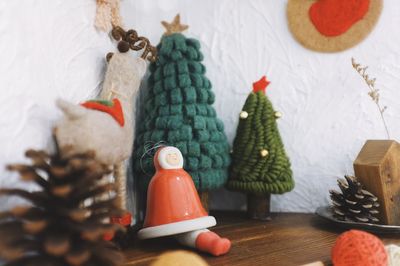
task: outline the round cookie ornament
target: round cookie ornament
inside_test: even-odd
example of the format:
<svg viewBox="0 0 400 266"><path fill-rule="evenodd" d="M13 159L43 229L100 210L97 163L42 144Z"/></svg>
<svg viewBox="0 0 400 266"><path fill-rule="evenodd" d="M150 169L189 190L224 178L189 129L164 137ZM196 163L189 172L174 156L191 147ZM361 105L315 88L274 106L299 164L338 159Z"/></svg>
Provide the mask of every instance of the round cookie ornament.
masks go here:
<svg viewBox="0 0 400 266"><path fill-rule="evenodd" d="M350 48L356 45L366 38L373 29L377 22L380 16L383 4L383 0L288 0L287 9L288 26L294 37L305 47L312 50L322 52L339 52Z"/></svg>

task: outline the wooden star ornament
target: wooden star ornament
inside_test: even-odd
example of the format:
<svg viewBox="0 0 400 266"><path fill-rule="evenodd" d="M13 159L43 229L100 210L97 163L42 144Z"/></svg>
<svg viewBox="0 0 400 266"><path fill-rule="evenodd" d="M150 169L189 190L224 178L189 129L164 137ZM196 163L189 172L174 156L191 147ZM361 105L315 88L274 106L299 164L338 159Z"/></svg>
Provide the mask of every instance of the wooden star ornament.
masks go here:
<svg viewBox="0 0 400 266"><path fill-rule="evenodd" d="M174 19L171 23L165 22L167 21L162 21L161 24L165 27L166 31L164 34L165 35L170 35L176 33L180 33L188 29L188 25L181 24L180 21L180 14L177 14Z"/></svg>

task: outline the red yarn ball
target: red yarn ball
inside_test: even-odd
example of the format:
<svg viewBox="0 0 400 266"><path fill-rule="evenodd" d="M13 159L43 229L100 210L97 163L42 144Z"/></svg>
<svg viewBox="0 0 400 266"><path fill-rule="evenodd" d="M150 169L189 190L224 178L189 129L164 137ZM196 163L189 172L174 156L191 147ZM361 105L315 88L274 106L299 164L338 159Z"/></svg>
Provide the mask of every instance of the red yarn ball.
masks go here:
<svg viewBox="0 0 400 266"><path fill-rule="evenodd" d="M388 266L388 257L384 245L380 239L369 233L357 230L351 230L342 234L338 237L334 246L332 249L332 259L334 266Z"/></svg>

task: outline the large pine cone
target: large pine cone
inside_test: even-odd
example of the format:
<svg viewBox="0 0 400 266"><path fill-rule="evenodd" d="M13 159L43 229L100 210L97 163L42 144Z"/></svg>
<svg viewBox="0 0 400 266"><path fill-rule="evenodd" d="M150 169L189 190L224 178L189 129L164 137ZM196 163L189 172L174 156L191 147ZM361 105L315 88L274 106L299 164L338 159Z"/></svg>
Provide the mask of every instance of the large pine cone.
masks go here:
<svg viewBox="0 0 400 266"><path fill-rule="evenodd" d="M17 196L28 201L30 205L14 208L6 212L0 213L0 257L8 261L4 266L48 266L114 266L121 265L123 257L111 242L103 240L105 234L114 232L120 228L107 222L109 217L122 214L118 207L114 198L116 194L114 184L98 182L109 173L108 167L97 162L92 154L75 155L68 158L61 158L58 153L52 156L42 151L28 150L25 155L33 161L31 165L16 164L8 166L8 169L19 172L22 180L35 182L40 189L32 192L21 189L0 189L0 196ZM104 197L105 194L112 197Z"/></svg>
<svg viewBox="0 0 400 266"><path fill-rule="evenodd" d="M332 210L335 217L340 220L349 220L357 222L368 223L378 223L379 219L375 216L379 213L378 208L380 206L378 202L378 198L368 191L363 189L361 183L357 181L356 177L350 176L345 176L345 179L338 179L338 184L341 192L330 190L330 197L332 201Z"/></svg>

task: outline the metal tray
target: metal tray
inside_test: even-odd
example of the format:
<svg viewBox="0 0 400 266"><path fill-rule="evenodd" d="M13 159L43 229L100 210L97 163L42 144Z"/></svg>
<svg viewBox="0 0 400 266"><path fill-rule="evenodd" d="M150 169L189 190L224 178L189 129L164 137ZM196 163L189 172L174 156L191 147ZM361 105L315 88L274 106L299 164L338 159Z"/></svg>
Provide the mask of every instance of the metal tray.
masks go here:
<svg viewBox="0 0 400 266"><path fill-rule="evenodd" d="M342 227L350 229L358 229L371 232L373 233L388 234L400 234L400 226L392 225L373 224L367 223L362 223L350 221L346 220L346 221L339 220L334 217L331 211L331 207L329 206L318 207L315 213L319 216L332 222Z"/></svg>

